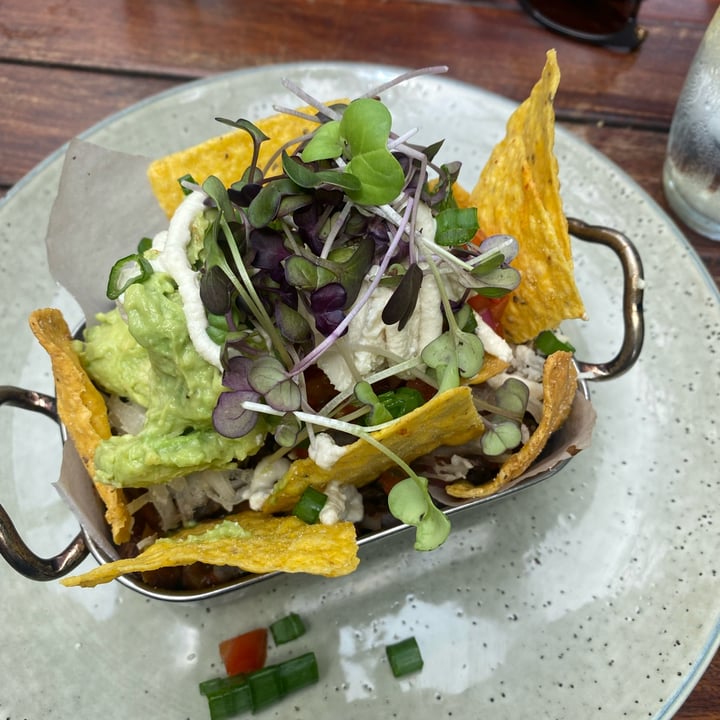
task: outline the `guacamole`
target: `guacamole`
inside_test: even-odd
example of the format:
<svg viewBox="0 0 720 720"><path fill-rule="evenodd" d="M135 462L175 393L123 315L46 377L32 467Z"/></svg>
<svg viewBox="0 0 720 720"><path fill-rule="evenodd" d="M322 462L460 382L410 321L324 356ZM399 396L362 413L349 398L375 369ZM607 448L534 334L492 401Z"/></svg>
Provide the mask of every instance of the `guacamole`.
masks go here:
<svg viewBox="0 0 720 720"><path fill-rule="evenodd" d="M84 367L95 383L105 391L131 401L146 409L145 422L140 433L114 436L102 442L96 451L95 462L98 481L119 487L147 487L201 470L232 468L236 462L256 453L264 442L266 430L262 418L252 433L237 440L218 435L212 424L212 413L222 388L221 372L199 356L189 337L182 302L175 283L169 274L155 271L145 282L132 284L125 292L122 315L118 308L97 316L98 324L88 329L84 340L77 348Z"/></svg>

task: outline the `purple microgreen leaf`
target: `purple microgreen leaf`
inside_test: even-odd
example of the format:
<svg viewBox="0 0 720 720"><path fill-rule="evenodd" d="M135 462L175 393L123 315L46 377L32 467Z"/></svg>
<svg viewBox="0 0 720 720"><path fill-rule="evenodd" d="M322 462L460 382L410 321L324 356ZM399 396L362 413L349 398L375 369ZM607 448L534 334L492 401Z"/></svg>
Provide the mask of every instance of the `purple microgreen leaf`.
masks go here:
<svg viewBox="0 0 720 720"><path fill-rule="evenodd" d="M292 254L284 244L284 237L276 231L269 228L256 228L251 231L249 241L255 252L252 265L261 270L268 270L273 279L279 282L283 279L284 273L281 263Z"/></svg>
<svg viewBox="0 0 720 720"><path fill-rule="evenodd" d="M423 280L423 272L416 263L411 263L401 278L393 293L388 300L382 312L382 320L387 325L398 323L398 330L402 331L414 312Z"/></svg>
<svg viewBox="0 0 720 720"><path fill-rule="evenodd" d="M334 332L345 317L343 310L346 304L347 292L341 283L330 283L313 292L310 297L311 310L315 319L316 329L326 338Z"/></svg>
<svg viewBox="0 0 720 720"><path fill-rule="evenodd" d="M249 373L253 364L252 360L246 357L238 356L234 356L228 360L223 375L222 380L223 386L234 391L249 391L252 389L249 381Z"/></svg>
<svg viewBox="0 0 720 720"><path fill-rule="evenodd" d="M213 427L219 434L229 438L239 438L248 434L256 425L258 418L257 412L247 410L241 406L243 401L258 401L258 394L250 391L221 392L212 414Z"/></svg>

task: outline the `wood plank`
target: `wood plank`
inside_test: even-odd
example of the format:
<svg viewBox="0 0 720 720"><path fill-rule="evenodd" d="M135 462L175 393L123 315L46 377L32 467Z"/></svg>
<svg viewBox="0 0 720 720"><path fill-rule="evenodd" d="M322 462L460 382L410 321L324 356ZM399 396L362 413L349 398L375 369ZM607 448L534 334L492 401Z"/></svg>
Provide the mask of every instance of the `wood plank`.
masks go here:
<svg viewBox="0 0 720 720"><path fill-rule="evenodd" d="M551 34L526 17L514 3L472 2L439 3L398 0L384 4L379 14L375 0L322 0L289 3L279 0L238 4L231 0L186 3L130 1L97 3L89 0L58 4L52 0L6 0L0 27L3 37L3 58L33 62L188 78L249 66L310 59L378 62L413 67L449 61L453 76L519 100L524 97L548 46L557 47L564 76L558 110L570 117L586 113L612 122L639 121L650 126L665 127L704 26L719 0L692 4L690 16L679 27L671 17L669 0L648 0L643 6L643 18L651 33L640 52L631 54L604 51ZM517 47L517 53L508 54L507 47ZM453 48L447 48L447 38L453 38ZM268 24L276 30L267 34Z"/></svg>
<svg viewBox="0 0 720 720"><path fill-rule="evenodd" d="M70 139L108 116L148 96L166 89L180 81L110 75L57 68L50 71L42 67L10 64L0 67L0 98L12 98L12 102L3 102L0 118L0 186L8 187L14 184L38 163Z"/></svg>

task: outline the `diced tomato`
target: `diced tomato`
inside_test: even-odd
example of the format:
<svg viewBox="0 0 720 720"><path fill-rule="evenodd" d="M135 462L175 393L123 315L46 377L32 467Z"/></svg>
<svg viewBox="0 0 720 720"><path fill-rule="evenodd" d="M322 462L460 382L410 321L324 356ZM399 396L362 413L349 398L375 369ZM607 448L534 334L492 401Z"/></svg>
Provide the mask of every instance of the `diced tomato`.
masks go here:
<svg viewBox="0 0 720 720"><path fill-rule="evenodd" d="M385 494L388 495L394 486L406 476L398 471L392 468L385 471L378 477L378 482Z"/></svg>
<svg viewBox="0 0 720 720"><path fill-rule="evenodd" d="M220 642L219 651L228 675L234 675L252 672L264 667L267 655L267 628L259 628Z"/></svg>
<svg viewBox="0 0 720 720"><path fill-rule="evenodd" d="M468 298L468 303L499 336L504 336L501 319L510 298L510 292L502 297L498 298L490 298L480 295L474 295Z"/></svg>

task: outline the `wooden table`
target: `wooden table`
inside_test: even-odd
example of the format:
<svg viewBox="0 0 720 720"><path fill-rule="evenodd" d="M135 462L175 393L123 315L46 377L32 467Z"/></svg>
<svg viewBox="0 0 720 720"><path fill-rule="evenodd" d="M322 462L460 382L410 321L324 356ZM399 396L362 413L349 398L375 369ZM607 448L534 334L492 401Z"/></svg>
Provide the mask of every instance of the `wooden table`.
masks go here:
<svg viewBox="0 0 720 720"><path fill-rule="evenodd" d="M237 2L232 0L2 0L0 28L0 196L37 163L70 138L110 114L155 93L196 78L241 67L302 60L339 60L373 62L413 67L445 63L451 67L450 75L519 101L527 96L547 47L556 47L564 74L556 106L559 121L621 166L667 211L661 187L661 171L672 112L688 68L701 37L720 0L645 0L639 18L650 34L639 52L627 54L581 44L550 34L522 13L514 0L413 0L270 0ZM676 717L703 720L720 720L720 661L718 657ZM686 233L716 282L720 282L720 244Z"/></svg>

